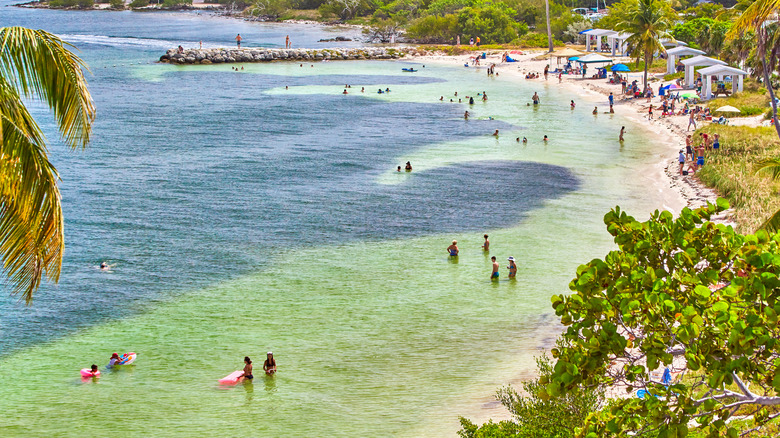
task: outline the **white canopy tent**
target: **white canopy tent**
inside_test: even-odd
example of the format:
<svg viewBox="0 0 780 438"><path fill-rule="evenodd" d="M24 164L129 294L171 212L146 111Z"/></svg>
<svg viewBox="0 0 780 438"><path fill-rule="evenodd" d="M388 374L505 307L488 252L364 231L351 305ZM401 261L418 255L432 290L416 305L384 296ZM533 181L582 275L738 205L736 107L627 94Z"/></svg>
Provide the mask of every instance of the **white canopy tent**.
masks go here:
<svg viewBox="0 0 780 438"><path fill-rule="evenodd" d="M611 56L617 56L619 51L620 56L626 56L627 48L625 41L633 34L629 33L616 33L615 35L611 35L607 36L608 42L611 49Z"/></svg>
<svg viewBox="0 0 780 438"><path fill-rule="evenodd" d="M692 87L694 80L694 68L698 66L704 66L727 65L724 61L708 57L702 55L698 55L681 61L685 67L685 87Z"/></svg>
<svg viewBox="0 0 780 438"><path fill-rule="evenodd" d="M743 70L725 65L712 65L714 66L707 67L699 71L703 79L703 86L702 95L703 99L710 99L712 95L711 85L713 76L717 77L719 81L723 81L725 76L731 76L732 80L732 93L741 92L743 89L743 82L744 78L748 73Z"/></svg>
<svg viewBox="0 0 780 438"><path fill-rule="evenodd" d="M596 53L592 53L578 58L576 61L577 62L585 64L609 64L614 63L612 59Z"/></svg>
<svg viewBox="0 0 780 438"><path fill-rule="evenodd" d="M706 52L696 49L691 48L684 46L680 46L673 48L666 51L667 55L667 74L672 74L676 72L676 62L678 57L686 56L690 56L705 55Z"/></svg>
<svg viewBox="0 0 780 438"><path fill-rule="evenodd" d="M590 29L579 33L586 36L586 52L591 51L591 42L592 38L595 38L596 47L595 51L601 51L601 38L607 36L605 37L615 36L619 33L611 30L601 29Z"/></svg>

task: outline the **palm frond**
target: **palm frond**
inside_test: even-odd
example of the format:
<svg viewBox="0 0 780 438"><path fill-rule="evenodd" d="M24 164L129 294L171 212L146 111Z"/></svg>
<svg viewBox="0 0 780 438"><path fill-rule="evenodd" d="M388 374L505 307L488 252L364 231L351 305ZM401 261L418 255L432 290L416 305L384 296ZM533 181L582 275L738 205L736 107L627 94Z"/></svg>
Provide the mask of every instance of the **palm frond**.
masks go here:
<svg viewBox="0 0 780 438"><path fill-rule="evenodd" d="M780 158L769 159L763 160L757 163L757 168L756 173L762 172L765 173L770 173L771 178L774 180L780 179Z"/></svg>
<svg viewBox="0 0 780 438"><path fill-rule="evenodd" d="M88 144L95 115L95 108L87 87L83 72L86 67L83 61L66 48L66 43L56 36L45 31L28 29L20 27L0 27L0 75L24 96L38 98L46 102L53 112L62 135L67 144L72 147L84 147Z"/></svg>
<svg viewBox="0 0 780 438"><path fill-rule="evenodd" d="M780 7L780 0L757 0L748 7L737 19L728 33L728 38L734 38L746 31L753 30L760 26L769 19L771 15L777 12Z"/></svg>
<svg viewBox="0 0 780 438"><path fill-rule="evenodd" d="M780 231L780 210L778 210L763 223L759 228L767 231L773 234Z"/></svg>
<svg viewBox="0 0 780 438"><path fill-rule="evenodd" d="M89 141L95 110L83 73L84 63L67 49L59 38L47 32L16 27L0 28L0 257L3 269L13 287L13 293L19 294L29 304L43 277L55 282L59 280L64 244L63 221L57 171L47 157L46 140L40 128L23 103L23 98L41 99L51 108L63 139L72 148L85 147Z"/></svg>

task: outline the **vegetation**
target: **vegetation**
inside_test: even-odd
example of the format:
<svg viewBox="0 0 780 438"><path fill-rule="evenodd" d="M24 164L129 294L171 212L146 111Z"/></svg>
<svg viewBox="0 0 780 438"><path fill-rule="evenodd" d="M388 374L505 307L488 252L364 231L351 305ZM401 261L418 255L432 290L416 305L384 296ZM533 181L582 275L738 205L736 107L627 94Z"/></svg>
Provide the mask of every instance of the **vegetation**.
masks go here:
<svg viewBox="0 0 780 438"><path fill-rule="evenodd" d="M641 389L649 394L642 399L636 397L614 400L588 418L579 436L591 437L654 436L684 436L693 431L712 436L735 436L748 430L772 426L779 414L775 406L780 402L780 350L777 316L780 310L780 235L771 236L761 229L754 235L740 235L730 227L708 221L711 216L729 207L722 198L717 204L694 210L684 209L676 220L669 211L655 212L647 222L639 222L616 207L603 220L619 249L579 267L570 287L572 294L554 296L551 304L567 329L562 336L562 347L551 351L557 361L541 396L557 397L595 385L622 386L631 392ZM667 367L672 371L684 371L673 362L676 357L685 360L688 374L684 378L673 373L672 381L664 384L650 372ZM727 422L738 417L741 422Z"/></svg>
<svg viewBox="0 0 780 438"><path fill-rule="evenodd" d="M513 420L496 423L490 422L479 426L464 418L460 419L462 428L458 435L463 438L573 438L577 427L582 427L587 416L601 408L604 402L604 388L585 388L572 391L564 396L552 398L541 396L544 391L544 381L548 380L553 373L554 365L548 356L541 356L536 359L537 366L540 378L522 383L522 395L509 386L498 391L497 398L512 414Z"/></svg>
<svg viewBox="0 0 780 438"><path fill-rule="evenodd" d="M86 9L90 9L94 7L94 0L51 0L48 5L53 8L67 8Z"/></svg>
<svg viewBox="0 0 780 438"><path fill-rule="evenodd" d="M0 161L0 257L14 291L30 303L43 277L55 282L59 279L64 243L60 193L57 185L58 173L47 157L48 146L42 132L25 105L26 100L40 100L51 109L64 142L71 148L85 147L89 141L95 110L83 73L84 62L68 50L60 38L44 31L13 27L0 28L0 129L0 137L3 152Z"/></svg>
<svg viewBox="0 0 780 438"><path fill-rule="evenodd" d="M616 10L609 15L615 14L618 21L615 26L615 30L632 34L625 42L635 58L637 65L640 60L644 60L644 86L647 87L648 68L652 61L655 53L665 51L661 39L672 38L668 32L671 28L675 12L667 2L660 0L624 0Z"/></svg>
<svg viewBox="0 0 780 438"><path fill-rule="evenodd" d="M109 4L112 9L114 9L121 10L125 8L124 0L109 0Z"/></svg>

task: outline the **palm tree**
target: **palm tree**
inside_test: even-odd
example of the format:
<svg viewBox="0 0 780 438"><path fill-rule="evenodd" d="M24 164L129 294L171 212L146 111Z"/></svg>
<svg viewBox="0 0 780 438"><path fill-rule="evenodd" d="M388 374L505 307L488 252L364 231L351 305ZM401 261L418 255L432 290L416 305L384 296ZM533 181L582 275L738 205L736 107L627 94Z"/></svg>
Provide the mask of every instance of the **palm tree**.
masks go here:
<svg viewBox="0 0 780 438"><path fill-rule="evenodd" d="M780 179L780 158L776 158L772 159L767 159L758 163L758 168L756 173L769 173L772 179L776 180ZM764 229L773 233L780 231L780 210L778 210L763 223L758 229Z"/></svg>
<svg viewBox="0 0 780 438"><path fill-rule="evenodd" d="M668 32L672 26L670 11L673 12L666 2L659 0L636 0L630 4L626 11L621 16L615 30L632 34L626 41L629 51L636 56L636 64L644 57L644 88L647 89L648 69L656 52L666 52L661 40L664 39L675 40Z"/></svg>
<svg viewBox="0 0 780 438"><path fill-rule="evenodd" d="M767 21L770 17L776 14L780 8L780 0L757 0L744 11L740 17L736 20L729 33L730 37L738 37L748 31L754 31L756 35L756 54L761 65L765 86L769 92L773 116L773 123L779 138L780 136L780 123L777 119L777 104L775 100L774 91L771 85L770 78L770 73L777 64L776 59L767 60L767 48L770 44L770 36L769 28ZM771 58L776 58L777 54L776 47L773 51Z"/></svg>
<svg viewBox="0 0 780 438"><path fill-rule="evenodd" d="M548 38L548 50L550 53L554 51L553 45L553 41L551 31L551 26L549 6L549 0L545 0L546 12L546 22Z"/></svg>
<svg viewBox="0 0 780 438"><path fill-rule="evenodd" d="M43 277L55 282L59 279L64 246L63 233L63 221L57 171L48 158L46 140L40 128L24 104L23 99L36 99L46 103L52 111L62 137L66 144L72 148L86 147L89 141L95 110L82 70L87 65L66 48L67 43L48 32L17 27L0 28L0 157L0 257L14 294L20 294L29 305Z"/></svg>

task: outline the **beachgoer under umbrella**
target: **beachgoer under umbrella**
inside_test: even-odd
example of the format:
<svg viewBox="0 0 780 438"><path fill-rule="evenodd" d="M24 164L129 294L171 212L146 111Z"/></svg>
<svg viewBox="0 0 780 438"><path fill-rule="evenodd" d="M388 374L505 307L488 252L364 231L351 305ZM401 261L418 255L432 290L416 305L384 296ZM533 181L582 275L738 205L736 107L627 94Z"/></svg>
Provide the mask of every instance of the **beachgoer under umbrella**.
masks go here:
<svg viewBox="0 0 780 438"><path fill-rule="evenodd" d="M237 47L240 48L241 44L242 38L239 33L238 35L237 33L237 37L236 35L235 39L237 43Z"/></svg>

